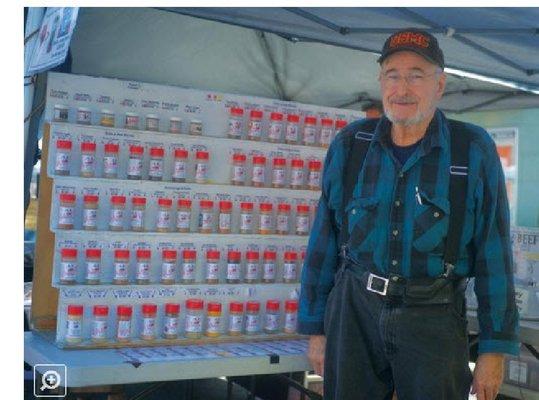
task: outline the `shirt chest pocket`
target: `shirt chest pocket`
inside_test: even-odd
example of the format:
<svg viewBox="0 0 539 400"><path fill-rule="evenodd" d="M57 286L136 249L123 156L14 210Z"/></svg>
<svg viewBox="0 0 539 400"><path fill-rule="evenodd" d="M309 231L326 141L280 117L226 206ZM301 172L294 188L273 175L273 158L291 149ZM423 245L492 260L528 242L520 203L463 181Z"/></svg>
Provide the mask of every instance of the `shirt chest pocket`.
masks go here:
<svg viewBox="0 0 539 400"><path fill-rule="evenodd" d="M346 216L348 219L348 228L350 233L349 246L351 251L363 250L362 248L368 245L366 244L373 241L371 240L367 241L368 238L373 238L375 234L375 225L379 201L379 197L366 197L364 198L355 198L351 200L346 208Z"/></svg>
<svg viewBox="0 0 539 400"><path fill-rule="evenodd" d="M415 204L413 228L413 245L415 249L421 252L426 252L442 254L444 249L444 240L448 231L450 208L449 202L447 198L439 197L430 197L424 193L420 193L421 198L421 202L417 199Z"/></svg>

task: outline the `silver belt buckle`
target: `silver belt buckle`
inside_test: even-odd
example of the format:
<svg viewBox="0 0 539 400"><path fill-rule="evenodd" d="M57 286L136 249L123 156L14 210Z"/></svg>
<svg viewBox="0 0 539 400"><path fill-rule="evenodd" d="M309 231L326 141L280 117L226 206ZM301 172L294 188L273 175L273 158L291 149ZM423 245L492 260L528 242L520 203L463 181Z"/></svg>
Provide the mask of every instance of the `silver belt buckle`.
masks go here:
<svg viewBox="0 0 539 400"><path fill-rule="evenodd" d="M370 273L368 279L367 285L366 288L367 290L378 294L384 296L386 295L389 281L389 279ZM378 289L372 287L373 282L375 282L375 280L380 280L384 282L384 286L382 290L378 290Z"/></svg>

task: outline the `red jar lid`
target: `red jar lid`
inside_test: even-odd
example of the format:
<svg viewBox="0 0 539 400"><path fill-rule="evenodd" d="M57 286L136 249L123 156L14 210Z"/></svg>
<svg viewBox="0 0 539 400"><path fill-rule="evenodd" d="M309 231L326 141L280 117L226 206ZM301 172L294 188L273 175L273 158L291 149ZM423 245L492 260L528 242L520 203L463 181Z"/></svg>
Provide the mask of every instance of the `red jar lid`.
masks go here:
<svg viewBox="0 0 539 400"><path fill-rule="evenodd" d="M272 112L270 115L270 119L274 121L282 121L283 119L283 115L282 113Z"/></svg>
<svg viewBox="0 0 539 400"><path fill-rule="evenodd" d="M308 164L308 168L311 169L317 170L321 169L322 164L321 161L317 160L310 160Z"/></svg>
<svg viewBox="0 0 539 400"><path fill-rule="evenodd" d="M178 206L181 207L191 207L192 201L189 199L179 199L178 202Z"/></svg>
<svg viewBox="0 0 539 400"><path fill-rule="evenodd" d="M68 314L68 315L77 316L82 316L83 314L83 306L81 305L68 305L68 310L67 308Z"/></svg>
<svg viewBox="0 0 539 400"><path fill-rule="evenodd" d="M151 250L143 249L138 249L136 252L136 257L139 258L151 258Z"/></svg>
<svg viewBox="0 0 539 400"><path fill-rule="evenodd" d="M144 152L144 148L141 146L133 145L131 146L130 147L130 153L133 154L137 154L142 155Z"/></svg>
<svg viewBox="0 0 539 400"><path fill-rule="evenodd" d="M286 260L293 261L297 260L297 253L295 252L285 252L284 255L284 259Z"/></svg>
<svg viewBox="0 0 539 400"><path fill-rule="evenodd" d="M285 303L285 310L288 311L293 312L298 310L298 301L296 300L286 300Z"/></svg>
<svg viewBox="0 0 539 400"><path fill-rule="evenodd" d="M176 314L178 314L180 311L180 304L174 303L166 303L165 306L165 313Z"/></svg>
<svg viewBox="0 0 539 400"><path fill-rule="evenodd" d="M188 151L184 149L175 149L174 156L176 158L187 158L188 156Z"/></svg>
<svg viewBox="0 0 539 400"><path fill-rule="evenodd" d="M76 198L76 196L75 194L67 193L61 193L59 197L61 202L75 202Z"/></svg>
<svg viewBox="0 0 539 400"><path fill-rule="evenodd" d="M317 118L313 116L306 116L305 119L305 123L308 124L316 124L317 122Z"/></svg>
<svg viewBox="0 0 539 400"><path fill-rule="evenodd" d="M215 302L209 302L207 308L208 312L221 312L222 308L222 307L221 303Z"/></svg>
<svg viewBox="0 0 539 400"><path fill-rule="evenodd" d="M299 115L292 114L288 114L287 116L287 120L288 122L292 122L296 123L299 122Z"/></svg>
<svg viewBox="0 0 539 400"><path fill-rule="evenodd" d="M196 251L194 250L183 250L183 258L186 259L195 259L196 257Z"/></svg>
<svg viewBox="0 0 539 400"><path fill-rule="evenodd" d="M157 311L157 305L155 304L151 304L145 303L147 304L142 304L141 309L142 307L142 313L145 314L155 314Z"/></svg>
<svg viewBox="0 0 539 400"><path fill-rule="evenodd" d="M146 198L144 197L133 197L132 200L132 204L135 205L145 205L146 203Z"/></svg>
<svg viewBox="0 0 539 400"><path fill-rule="evenodd" d="M219 207L221 211L227 211L232 209L232 202L230 201L220 201L219 203Z"/></svg>
<svg viewBox="0 0 539 400"><path fill-rule="evenodd" d="M324 126L332 126L333 124L333 119L327 118L322 118L321 123Z"/></svg>
<svg viewBox="0 0 539 400"><path fill-rule="evenodd" d="M298 205L297 208L297 212L309 212L310 210L310 209L309 205L301 204L303 205Z"/></svg>
<svg viewBox="0 0 539 400"><path fill-rule="evenodd" d="M132 306L128 305L120 305L118 306L117 307L117 315L120 316L124 316L131 317L132 315Z"/></svg>
<svg viewBox="0 0 539 400"><path fill-rule="evenodd" d="M303 168L304 165L304 161L301 159L292 159L291 164L292 167L299 167Z"/></svg>
<svg viewBox="0 0 539 400"><path fill-rule="evenodd" d="M266 157L262 156L254 156L253 159L253 164L265 164L266 162Z"/></svg>
<svg viewBox="0 0 539 400"><path fill-rule="evenodd" d="M263 116L263 112L259 110L251 110L250 113L250 117L253 118L262 118Z"/></svg>
<svg viewBox="0 0 539 400"><path fill-rule="evenodd" d="M266 310L277 311L279 311L280 306L280 302L277 300L268 300L266 304Z"/></svg>
<svg viewBox="0 0 539 400"><path fill-rule="evenodd" d="M253 203L251 202L244 202L240 203L240 208L243 210L252 210L253 208Z"/></svg>
<svg viewBox="0 0 539 400"><path fill-rule="evenodd" d="M233 115L242 116L244 112L245 111L241 108L237 107L232 107L230 110L231 114Z"/></svg>
<svg viewBox="0 0 539 400"><path fill-rule="evenodd" d="M150 150L150 156L157 157L164 157L164 149L162 148L156 147L152 147Z"/></svg>
<svg viewBox="0 0 539 400"><path fill-rule="evenodd" d="M186 302L186 308L189 309L198 310L202 310L203 308L203 300L199 299L188 299Z"/></svg>
<svg viewBox="0 0 539 400"><path fill-rule="evenodd" d="M213 202L212 200L200 200L200 204L199 202L201 208L213 208L214 203Z"/></svg>
<svg viewBox="0 0 539 400"><path fill-rule="evenodd" d="M72 142L69 140L57 140L56 145L57 149L62 149L71 150L72 146Z"/></svg>
<svg viewBox="0 0 539 400"><path fill-rule="evenodd" d="M246 155L241 153L235 153L233 156L233 161L240 162L245 162L246 160Z"/></svg>
<svg viewBox="0 0 539 400"><path fill-rule="evenodd" d="M291 208L290 204L282 203L281 202L278 206L278 211L283 211L288 212L292 209Z"/></svg>
<svg viewBox="0 0 539 400"><path fill-rule="evenodd" d="M273 159L273 165L276 166L286 166L286 159L284 158L280 158L278 157Z"/></svg>
<svg viewBox="0 0 539 400"><path fill-rule="evenodd" d="M240 260L241 258L241 252L237 251L229 251L228 254L228 260Z"/></svg>
<svg viewBox="0 0 539 400"><path fill-rule="evenodd" d="M177 257L177 251L175 250L163 250L162 255L163 259L176 259Z"/></svg>
<svg viewBox="0 0 539 400"><path fill-rule="evenodd" d="M119 145L114 143L106 143L104 147L104 151L110 153L118 153L119 149Z"/></svg>
<svg viewBox="0 0 539 400"><path fill-rule="evenodd" d="M346 120L337 120L336 123L336 127L337 129L341 129L345 127L348 123Z"/></svg>
<svg viewBox="0 0 539 400"><path fill-rule="evenodd" d="M306 251L304 250L302 251L301 252L301 259L303 260L305 259Z"/></svg>
<svg viewBox="0 0 539 400"><path fill-rule="evenodd" d="M62 249L61 250L61 256L64 257L77 257L77 249L71 248L64 248Z"/></svg>
<svg viewBox="0 0 539 400"><path fill-rule="evenodd" d="M206 254L206 256L209 260L210 258L214 259L219 259L220 257L220 251L214 250L208 250Z"/></svg>
<svg viewBox="0 0 539 400"><path fill-rule="evenodd" d="M126 202L126 197L121 195L115 195L111 196L110 200L112 204L125 204Z"/></svg>
<svg viewBox="0 0 539 400"><path fill-rule="evenodd" d="M260 209L260 211L272 211L273 207L273 204L269 203L260 203L259 207Z"/></svg>
<svg viewBox="0 0 539 400"><path fill-rule="evenodd" d="M275 260L276 258L276 252L274 251L266 250L263 255L264 259L271 260Z"/></svg>
<svg viewBox="0 0 539 400"><path fill-rule="evenodd" d="M84 151L95 151L96 149L96 144L93 142L82 142L81 145L81 150Z"/></svg>
<svg viewBox="0 0 539 400"><path fill-rule="evenodd" d="M205 151L197 151L196 154L196 159L203 160L208 160L209 158L209 152Z"/></svg>
<svg viewBox="0 0 539 400"><path fill-rule="evenodd" d="M93 315L96 316L108 316L109 308L108 306L104 305L95 305L93 308Z"/></svg>
<svg viewBox="0 0 539 400"><path fill-rule="evenodd" d="M114 257L117 258L129 258L130 253L129 250L121 249L116 249L114 252Z"/></svg>
<svg viewBox="0 0 539 400"><path fill-rule="evenodd" d="M172 199L168 198L159 198L158 201L158 205L161 206L169 207L172 206Z"/></svg>
<svg viewBox="0 0 539 400"><path fill-rule="evenodd" d="M86 257L91 258L100 258L102 253L101 249L93 248L91 249L87 249L86 252Z"/></svg>
<svg viewBox="0 0 539 400"><path fill-rule="evenodd" d="M97 201L98 203L99 197L98 195L84 195L83 200L85 202L96 203Z"/></svg>
<svg viewBox="0 0 539 400"><path fill-rule="evenodd" d="M249 311L258 312L260 309L260 303L256 301L249 301L246 303L246 307L247 311Z"/></svg>
<svg viewBox="0 0 539 400"><path fill-rule="evenodd" d="M255 251L248 251L247 250L246 255L247 260L259 260L259 252Z"/></svg>
<svg viewBox="0 0 539 400"><path fill-rule="evenodd" d="M244 306L242 302L232 302L229 304L229 308L231 312L243 312Z"/></svg>

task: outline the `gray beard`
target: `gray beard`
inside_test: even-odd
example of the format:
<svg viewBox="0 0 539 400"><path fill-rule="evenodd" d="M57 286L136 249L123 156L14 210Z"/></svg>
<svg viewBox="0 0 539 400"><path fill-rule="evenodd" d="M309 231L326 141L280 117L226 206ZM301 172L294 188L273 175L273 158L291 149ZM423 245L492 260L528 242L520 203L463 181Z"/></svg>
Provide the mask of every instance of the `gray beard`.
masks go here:
<svg viewBox="0 0 539 400"><path fill-rule="evenodd" d="M419 112L414 116L409 118L401 118L399 119L394 116L393 116L391 112L387 110L384 110L385 112L386 117L394 124L402 125L408 127L408 126L412 126L417 124L424 120L427 116L423 113Z"/></svg>

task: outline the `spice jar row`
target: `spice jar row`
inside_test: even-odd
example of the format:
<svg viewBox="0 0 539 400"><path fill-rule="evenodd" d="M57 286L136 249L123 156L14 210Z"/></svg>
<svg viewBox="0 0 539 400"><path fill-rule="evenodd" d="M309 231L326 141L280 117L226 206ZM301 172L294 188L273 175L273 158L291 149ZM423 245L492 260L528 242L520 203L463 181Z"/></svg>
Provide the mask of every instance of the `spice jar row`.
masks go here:
<svg viewBox="0 0 539 400"><path fill-rule="evenodd" d="M116 315L112 316L108 305L94 305L88 323L84 317L84 305L68 304L64 339L67 344L77 344L87 339L97 343L110 341L127 342L133 339L148 341L159 339L176 339L181 338L200 339L203 335L214 338L223 335L235 336L246 335L286 333L291 334L296 333L298 304L297 300L284 300L284 310L281 309L281 300L266 300L264 316L261 312L261 305L259 301L233 301L228 304L228 316L223 314L223 304L219 302L208 302L206 308L202 299L193 298L185 301L185 312L180 314L180 303L167 303L160 307L152 303L144 303L139 306L121 305L116 306ZM133 315L134 307L140 307L138 317L135 322ZM84 329L86 323L90 324L89 329ZM114 330L108 327L114 325Z"/></svg>
<svg viewBox="0 0 539 400"><path fill-rule="evenodd" d="M221 283L234 284L245 283L249 284L282 282L287 283L294 283L298 281L301 266L298 262L298 253L294 251L285 251L282 255L273 250L265 250L261 255L259 251L248 250L243 254L237 250L229 250L225 254L216 249L206 250L202 259L198 260L196 250L188 249L181 251L181 262L177 250L168 249L157 252L147 249L140 249L133 251L126 249L113 249L108 259L107 265L103 265L103 250L96 248L86 249L83 254L75 248L60 248L59 283L66 285L83 284L94 285L108 283L119 285L135 284L139 285L156 284L192 284L196 283L217 284ZM301 258L303 263L304 252L301 252ZM202 277L203 281L198 281Z"/></svg>
<svg viewBox="0 0 539 400"><path fill-rule="evenodd" d="M56 104L54 107L53 121L66 123L70 121L69 115L71 111L75 113L75 118L70 119L75 120L76 124L85 125L99 125L105 127L122 127L126 129L135 130L142 129L147 131L160 132L165 132L178 134L184 132L193 135L202 135L203 129L201 120L195 119L189 119L184 129L182 119L177 116L170 116L167 120L163 120L156 114L149 113L144 115L144 123L142 123L142 118L138 113L132 112L119 113L118 117L114 111L106 109L101 109L98 113L87 107L79 107L75 110L71 110L67 105Z"/></svg>
<svg viewBox="0 0 539 400"><path fill-rule="evenodd" d="M148 221L147 198L143 196L132 196L129 203L126 196L116 195L108 197L108 204L100 200L100 196L91 194L84 195L81 213L80 225L75 226L76 215L80 212L77 208L77 195L70 193L60 193L57 217L57 229L68 230L78 228L85 230L101 230L120 231L129 230L138 232L151 231L165 233L174 232L187 233L192 232L193 200L186 199L157 198L151 212L152 219ZM198 200L198 209L195 214L197 222L195 232L227 234L231 233L252 234L308 235L311 224L311 211L315 211L309 204L299 204L295 206L295 215L291 215L292 205L280 202L275 208L273 203L257 203L258 214L254 214L255 202L235 202L224 200L216 202L212 200ZM100 216L100 208L105 212L104 216Z"/></svg>
<svg viewBox="0 0 539 400"><path fill-rule="evenodd" d="M347 121L343 120L334 120L328 117L320 118L320 127L318 124L319 119L315 116L309 115L302 117L296 114L285 114L278 112L270 112L269 115L261 110L250 109L248 118L242 107L231 107L229 110L229 118L227 136L234 139L245 139L258 141L263 140L274 143L299 144L310 146L315 146L328 147L334 137L335 133L347 125ZM301 118L303 123L300 129L300 120ZM267 123L264 122L267 117Z"/></svg>

